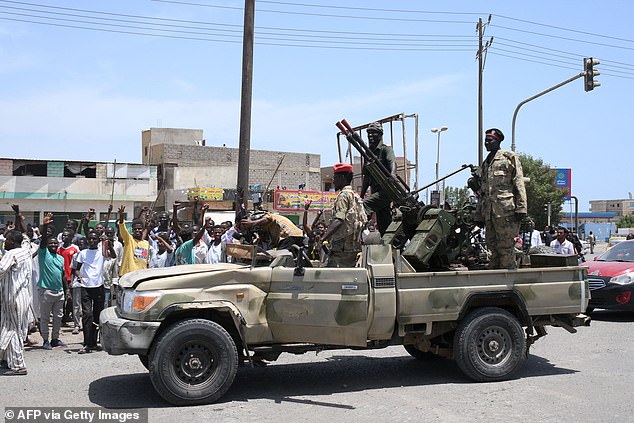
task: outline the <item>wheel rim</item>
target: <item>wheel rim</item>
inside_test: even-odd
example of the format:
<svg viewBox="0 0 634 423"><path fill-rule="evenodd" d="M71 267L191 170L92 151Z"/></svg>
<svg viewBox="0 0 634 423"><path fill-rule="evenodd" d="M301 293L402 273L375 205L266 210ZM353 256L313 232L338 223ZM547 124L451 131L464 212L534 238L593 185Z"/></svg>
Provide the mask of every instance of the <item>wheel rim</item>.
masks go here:
<svg viewBox="0 0 634 423"><path fill-rule="evenodd" d="M479 335L477 344L478 356L482 362L488 365L499 365L503 363L508 359L511 348L511 338L509 332L505 329L499 326L491 326L484 329Z"/></svg>
<svg viewBox="0 0 634 423"><path fill-rule="evenodd" d="M173 363L173 370L179 381L187 385L194 385L202 387L211 381L216 370L218 368L219 358L212 347L206 343L198 340L194 340L183 344L179 350L177 350Z"/></svg>

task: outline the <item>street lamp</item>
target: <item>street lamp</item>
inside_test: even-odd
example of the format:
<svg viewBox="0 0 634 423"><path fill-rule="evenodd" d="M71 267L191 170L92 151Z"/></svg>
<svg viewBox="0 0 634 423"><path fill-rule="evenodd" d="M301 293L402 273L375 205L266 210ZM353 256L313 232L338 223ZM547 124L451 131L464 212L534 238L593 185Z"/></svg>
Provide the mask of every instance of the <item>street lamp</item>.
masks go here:
<svg viewBox="0 0 634 423"><path fill-rule="evenodd" d="M443 126L439 128L441 129L436 128L432 128L431 131L433 133L437 133L437 150L436 173L436 191L439 192L439 181L438 183L439 175L439 161L440 141L440 137L442 132L448 130L448 126ZM442 194L440 194L439 206L442 206L443 203Z"/></svg>

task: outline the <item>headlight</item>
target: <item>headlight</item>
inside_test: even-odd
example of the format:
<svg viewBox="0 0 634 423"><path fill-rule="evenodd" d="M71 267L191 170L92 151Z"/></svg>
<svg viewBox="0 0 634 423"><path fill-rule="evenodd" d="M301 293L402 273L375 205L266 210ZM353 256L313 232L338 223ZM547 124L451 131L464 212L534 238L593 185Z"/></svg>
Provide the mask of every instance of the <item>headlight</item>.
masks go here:
<svg viewBox="0 0 634 423"><path fill-rule="evenodd" d="M610 282L613 283L621 285L625 285L634 282L634 272L629 272L624 274L614 277L610 279Z"/></svg>
<svg viewBox="0 0 634 423"><path fill-rule="evenodd" d="M148 309L158 301L163 294L157 291L143 291L141 292L133 290L126 290L121 301L121 308L123 313L140 313Z"/></svg>

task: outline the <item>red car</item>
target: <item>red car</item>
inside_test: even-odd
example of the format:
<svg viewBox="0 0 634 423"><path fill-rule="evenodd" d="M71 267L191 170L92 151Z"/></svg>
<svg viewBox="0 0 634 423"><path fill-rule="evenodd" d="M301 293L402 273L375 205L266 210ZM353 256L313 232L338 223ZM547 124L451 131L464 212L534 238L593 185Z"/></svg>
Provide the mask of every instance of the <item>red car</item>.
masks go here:
<svg viewBox="0 0 634 423"><path fill-rule="evenodd" d="M583 263L588 269L589 286L591 291L591 297L588 309L589 313L595 308L615 310L634 310L634 240L627 240L619 243L590 262Z"/></svg>

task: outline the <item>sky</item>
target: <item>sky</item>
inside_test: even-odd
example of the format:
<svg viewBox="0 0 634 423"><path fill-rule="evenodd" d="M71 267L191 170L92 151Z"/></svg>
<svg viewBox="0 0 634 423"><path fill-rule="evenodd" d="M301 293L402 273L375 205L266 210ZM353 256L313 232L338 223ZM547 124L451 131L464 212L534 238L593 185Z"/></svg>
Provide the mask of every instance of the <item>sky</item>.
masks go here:
<svg viewBox="0 0 634 423"><path fill-rule="evenodd" d="M467 163L478 163L478 107L477 19L485 21L484 41L491 41L487 50L483 83L483 127L498 127L507 136L501 147L510 150L513 112L521 101L583 72L583 57L600 58L600 87L585 93L582 77L521 107L516 120L516 151L542 160L554 168L571 168L572 192L579 200L579 211L589 211L589 200L628 198L634 187L632 131L634 86L634 3L627 1L442 1L256 1L251 148L320 154L322 167L338 162L335 122L345 117L353 126L401 113L418 115L419 155L414 158L414 119L406 123L407 157L419 165L419 187L434 180L437 154L441 176ZM141 131L153 127L203 129L207 145L238 147L241 87L243 0L130 0L0 1L0 157L69 160L141 162ZM446 185L463 187L469 175L465 171L449 179ZM400 129L396 127L396 155L403 154ZM438 138L430 129L445 126L437 153Z"/></svg>

